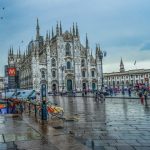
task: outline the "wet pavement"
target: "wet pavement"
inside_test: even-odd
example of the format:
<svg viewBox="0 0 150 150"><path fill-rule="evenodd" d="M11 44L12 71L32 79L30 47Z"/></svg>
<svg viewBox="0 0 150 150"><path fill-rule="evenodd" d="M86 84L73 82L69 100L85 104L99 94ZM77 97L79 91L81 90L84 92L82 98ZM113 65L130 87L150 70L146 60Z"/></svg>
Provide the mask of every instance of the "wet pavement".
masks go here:
<svg viewBox="0 0 150 150"><path fill-rule="evenodd" d="M141 103L139 99L106 99L105 102L95 102L93 98L81 97L66 97L56 96L54 97L50 97L50 100L55 103L64 108L64 118L62 119L54 118L53 120L49 115L49 120L46 122L41 122L39 117L35 118L34 113L28 113L28 111L24 112L23 116L19 115L0 115L0 150L55 150L86 150L90 149L95 150L150 150L150 99L145 106L145 104Z"/></svg>

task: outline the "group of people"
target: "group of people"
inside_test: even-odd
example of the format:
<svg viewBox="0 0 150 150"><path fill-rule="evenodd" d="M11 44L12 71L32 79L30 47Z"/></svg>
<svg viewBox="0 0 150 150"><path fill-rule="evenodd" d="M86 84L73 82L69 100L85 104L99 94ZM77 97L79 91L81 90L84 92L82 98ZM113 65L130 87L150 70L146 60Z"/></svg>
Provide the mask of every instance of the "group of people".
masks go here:
<svg viewBox="0 0 150 150"><path fill-rule="evenodd" d="M147 105L148 94L149 96L149 91L148 90L143 88L144 89L140 89L138 92L138 95L141 101L141 103L144 103L144 100Z"/></svg>

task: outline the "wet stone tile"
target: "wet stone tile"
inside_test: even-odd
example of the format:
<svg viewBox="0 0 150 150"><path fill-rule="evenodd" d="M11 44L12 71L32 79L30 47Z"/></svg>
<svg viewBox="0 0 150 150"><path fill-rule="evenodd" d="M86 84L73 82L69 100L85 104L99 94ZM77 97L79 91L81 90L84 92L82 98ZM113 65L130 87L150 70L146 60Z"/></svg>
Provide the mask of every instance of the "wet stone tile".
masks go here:
<svg viewBox="0 0 150 150"><path fill-rule="evenodd" d="M4 142L3 135L0 135L0 143L3 143Z"/></svg>
<svg viewBox="0 0 150 150"><path fill-rule="evenodd" d="M58 150L58 148L54 145L48 141L46 140L32 140L30 141L16 141L15 144L16 144L18 149L21 150Z"/></svg>
<svg viewBox="0 0 150 150"><path fill-rule="evenodd" d="M116 147L108 146L104 146L104 149L107 150L117 150L117 148Z"/></svg>
<svg viewBox="0 0 150 150"><path fill-rule="evenodd" d="M31 134L33 133L25 133L21 134L23 133L19 133L17 134L4 134L4 138L6 142L15 141L30 140L32 140L41 139L41 138L40 134L36 133Z"/></svg>
<svg viewBox="0 0 150 150"><path fill-rule="evenodd" d="M146 146L141 146L143 147L133 147L137 150L150 150L150 147Z"/></svg>
<svg viewBox="0 0 150 150"><path fill-rule="evenodd" d="M135 150L134 147L128 146L116 146L117 150Z"/></svg>
<svg viewBox="0 0 150 150"><path fill-rule="evenodd" d="M0 143L0 149L3 150L7 150L7 144L5 143Z"/></svg>

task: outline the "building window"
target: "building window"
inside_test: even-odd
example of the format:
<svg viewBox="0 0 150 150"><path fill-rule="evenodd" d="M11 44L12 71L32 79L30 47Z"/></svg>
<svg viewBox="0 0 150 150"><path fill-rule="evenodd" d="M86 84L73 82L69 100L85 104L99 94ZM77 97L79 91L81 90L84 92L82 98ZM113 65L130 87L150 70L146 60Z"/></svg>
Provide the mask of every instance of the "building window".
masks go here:
<svg viewBox="0 0 150 150"><path fill-rule="evenodd" d="M128 76L125 77L128 78Z"/></svg>
<svg viewBox="0 0 150 150"><path fill-rule="evenodd" d="M85 65L85 60L83 58L81 61L81 66L84 67Z"/></svg>
<svg viewBox="0 0 150 150"><path fill-rule="evenodd" d="M67 64L67 69L71 69L71 62L68 61Z"/></svg>
<svg viewBox="0 0 150 150"><path fill-rule="evenodd" d="M43 70L41 73L42 78L45 79L45 72Z"/></svg>
<svg viewBox="0 0 150 150"><path fill-rule="evenodd" d="M85 77L85 71L82 71L82 77Z"/></svg>
<svg viewBox="0 0 150 150"><path fill-rule="evenodd" d="M95 72L93 71L91 73L93 78L95 76Z"/></svg>
<svg viewBox="0 0 150 150"><path fill-rule="evenodd" d="M56 76L56 72L54 71L52 71L52 77L55 78Z"/></svg>
<svg viewBox="0 0 150 150"><path fill-rule="evenodd" d="M52 59L52 67L55 67L56 65L56 61L53 57Z"/></svg>
<svg viewBox="0 0 150 150"><path fill-rule="evenodd" d="M136 78L138 78L138 75L136 75Z"/></svg>
<svg viewBox="0 0 150 150"><path fill-rule="evenodd" d="M117 85L119 85L119 81L117 81Z"/></svg>
<svg viewBox="0 0 150 150"><path fill-rule="evenodd" d="M140 76L143 77L143 75Z"/></svg>
<svg viewBox="0 0 150 150"><path fill-rule="evenodd" d="M71 54L70 48L70 44L68 42L66 45L66 56L70 56Z"/></svg>

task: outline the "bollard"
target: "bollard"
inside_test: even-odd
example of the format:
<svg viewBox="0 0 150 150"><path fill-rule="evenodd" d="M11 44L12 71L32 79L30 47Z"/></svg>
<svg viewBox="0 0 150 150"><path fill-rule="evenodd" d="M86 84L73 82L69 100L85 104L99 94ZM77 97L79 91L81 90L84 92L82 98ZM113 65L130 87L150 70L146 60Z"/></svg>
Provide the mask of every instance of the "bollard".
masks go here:
<svg viewBox="0 0 150 150"><path fill-rule="evenodd" d="M35 116L36 118L37 109L36 104L34 104Z"/></svg>
<svg viewBox="0 0 150 150"><path fill-rule="evenodd" d="M31 107L29 102L29 115L31 112Z"/></svg>

